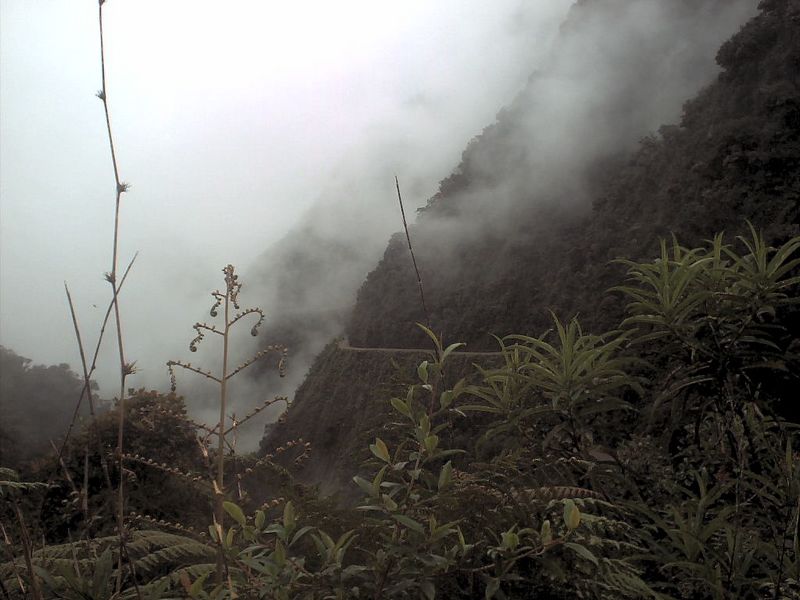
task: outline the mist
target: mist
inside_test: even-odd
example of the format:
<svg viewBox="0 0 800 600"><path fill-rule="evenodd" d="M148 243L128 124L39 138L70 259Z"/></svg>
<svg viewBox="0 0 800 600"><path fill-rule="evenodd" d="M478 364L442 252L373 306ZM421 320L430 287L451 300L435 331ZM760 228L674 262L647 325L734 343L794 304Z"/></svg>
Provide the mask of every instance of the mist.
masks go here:
<svg viewBox="0 0 800 600"><path fill-rule="evenodd" d="M409 2L391 6L361 1L335 3L171 2L109 0L104 7L109 104L121 176L132 188L122 199L120 269L140 251L121 296L126 355L138 368L128 385L165 390L169 384L165 360L187 358L193 322L206 319L211 291L222 285L221 268L231 262L243 270L242 304L273 308L271 281L250 282L247 274L276 259L268 250L289 231L311 226L333 237L360 233L359 259L365 272L398 222L392 183L395 172L402 178L410 210L421 204L452 167L466 142L521 88L531 68L546 51L571 3L566 0L533 7L519 2ZM102 275L111 269L114 181L100 100L93 96L100 87L100 58L96 1L3 2L0 6L0 228L0 343L41 364L69 362L77 372L80 364L63 289L65 279L71 287L85 344L92 348L111 292ZM117 376L112 335L105 340L96 377L106 398L113 397ZM355 294L356 275L341 275L342 286L328 290L337 309ZM296 378L306 367L294 360L292 373Z"/></svg>
<svg viewBox="0 0 800 600"><path fill-rule="evenodd" d="M577 3L564 25L545 66L534 73L524 91L510 105L495 125L488 129L466 153L454 173L469 180L460 184L465 190L454 193L446 187L439 192L447 201L436 204L425 224L436 228L441 251L454 239L480 235L506 236L525 226L524 219L534 209L556 204L560 210L587 210L598 193L596 183L604 162L627 157L644 137L657 134L660 126L679 122L683 104L711 82L719 70L714 60L717 50L757 9L754 0L691 2L602 0Z"/></svg>
<svg viewBox="0 0 800 600"><path fill-rule="evenodd" d="M280 342L291 347L287 380L241 378L234 384L234 411L240 414L274 393L291 395L315 354L343 329L363 278L376 265L392 233L402 228L393 182L398 174L409 216L437 193L440 183L465 159L476 179L459 198L457 212L429 219L444 252L476 229L501 236L517 223L516 209L554 201L585 208L592 194L581 174L600 155L629 152L639 138L678 118L682 104L715 76L715 49L755 11L755 0L692 2L596 0L594 10L577 12L571 0L539 2L418 1L389 6L368 2L271 4L110 0L106 6L107 64L110 109L122 179L133 186L122 202L121 263L140 253L121 297L126 353L139 369L128 385L167 390L166 359L217 362L209 339L197 357L187 352L194 322L208 320L209 292L223 286L221 269L229 262L241 267L243 307L260 306L269 316L259 339L237 338L234 360L239 362L263 344ZM86 344L92 346L111 293L102 276L110 267L114 183L100 102L92 95L100 86L96 2L21 3L3 0L0 30L0 228L0 343L41 363L79 362L63 290L64 279L72 287ZM515 115L514 152L508 156L462 152L504 105ZM190 411L202 418L211 410L213 390L179 373L178 391L188 395ZM97 378L106 397L113 396L117 370L111 336L104 346ZM251 447L264 423L261 419L246 436Z"/></svg>
<svg viewBox="0 0 800 600"><path fill-rule="evenodd" d="M719 70L714 60L718 47L755 13L756 1L663 2L654 0L600 0L575 3L561 22L545 53L529 64L530 75L521 91L507 102L495 121L472 139L441 185L431 190L426 178L414 179L415 172L424 174L428 152L414 165L412 153L405 153L408 162L398 169L406 202L432 197L430 206L412 230L421 262L437 265L425 286L435 295L450 283L457 286L464 247L488 236L494 245L509 243L528 235L537 210L550 206L562 211L587 211L597 194L597 174L607 161L624 159L644 136L655 134L661 125L678 121L684 103L711 81ZM374 181L359 179L344 181L308 213L301 226L265 255L254 280L273 288L263 294L276 317L271 325L291 340L295 356L303 366L347 324L356 290L376 265L386 245L387 236L402 227L396 203L374 201L394 196L392 173L388 169ZM399 235L391 241L401 254L407 254L405 236ZM354 330L350 332L363 340L370 336ZM370 172L365 165L351 172ZM346 202L348 189L356 190ZM395 133L389 142L403 137Z"/></svg>

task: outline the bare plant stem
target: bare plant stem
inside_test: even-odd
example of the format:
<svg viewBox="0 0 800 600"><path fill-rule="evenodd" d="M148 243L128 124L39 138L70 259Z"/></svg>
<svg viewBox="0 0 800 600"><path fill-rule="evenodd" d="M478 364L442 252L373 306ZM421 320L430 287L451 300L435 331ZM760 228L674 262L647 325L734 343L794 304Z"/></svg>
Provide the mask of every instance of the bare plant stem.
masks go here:
<svg viewBox="0 0 800 600"><path fill-rule="evenodd" d="M22 513L16 500L13 503L14 510L20 529L20 535L22 543L24 557L30 581L30 587L34 600L43 600L42 594L38 579L33 569L32 552L32 545L27 527Z"/></svg>
<svg viewBox="0 0 800 600"><path fill-rule="evenodd" d="M79 407L85 393L89 403L90 414L94 420L95 414L95 410L94 401L91 389L89 372L87 367L87 363L75 309L67 282L65 280L64 285L77 342L81 361L84 379L84 388L86 391L81 394L78 405Z"/></svg>
<svg viewBox="0 0 800 600"><path fill-rule="evenodd" d="M234 266L229 264L223 270L225 277L225 293L218 290L211 293L214 303L210 311L211 317L218 317L218 310L223 303L224 322L221 328L205 323L196 323L193 327L198 334L189 344L190 351L195 352L204 338L204 331L216 333L223 338L221 372L214 374L178 360L166 361L174 393L176 387L175 366L215 381L219 386L219 419L213 428L200 423L194 425L207 433L202 440L198 439L198 443L205 459L209 473L209 480L214 490L213 515L213 525L217 538L217 547L215 580L218 586L224 585L226 577L226 566L223 544L225 513L225 454L227 448L234 457L233 469L237 483L242 477L236 471L235 454L237 428L272 403L286 399L281 396L265 402L240 420L234 414L231 418L232 426L226 429L228 381L257 360L274 351L281 355L278 369L280 376L284 375L287 350L284 346L270 345L232 370L229 366L230 333L234 325L248 314L259 318L251 329L251 335L256 336L258 328L264 321L263 311L259 308L240 309L237 298L242 286L238 281ZM217 454L213 457L206 446L217 435Z"/></svg>
<svg viewBox="0 0 800 600"><path fill-rule="evenodd" d="M58 461L64 475L74 494L78 495L79 491L76 486L72 477L64 461L62 456L58 455L58 450L51 438L50 444L54 451L57 455Z"/></svg>
<svg viewBox="0 0 800 600"><path fill-rule="evenodd" d="M82 504L82 510L88 522L89 518L88 495L89 497L89 455L88 442L85 447L83 479L83 492L81 500Z"/></svg>
<svg viewBox="0 0 800 600"><path fill-rule="evenodd" d="M125 541L124 504L125 498L124 449L125 402L126 378L132 371L125 358L119 302L119 289L117 273L119 238L120 204L122 194L127 190L127 186L120 179L115 147L110 120L106 76L103 19L103 7L106 0L98 0L98 19L99 25L102 87L99 96L103 104L109 144L115 181L115 205L111 270L107 278L112 286L114 318L115 316L120 373L120 390L118 400L118 429L116 455L118 463L117 522L120 548L117 576L117 591L121 592L122 578L122 564L125 553Z"/></svg>
<svg viewBox="0 0 800 600"><path fill-rule="evenodd" d="M216 582L219 586L223 581L224 559L222 544L222 537L224 517L224 456L226 439L225 434L225 418L227 394L228 363L230 320L230 288L225 297L223 347L222 371L220 385L220 413L219 417L217 469L216 484L215 519L217 523L217 529L219 536L217 552L217 563Z"/></svg>
<svg viewBox="0 0 800 600"><path fill-rule="evenodd" d="M100 349L107 324L114 306L114 300L112 296L105 314L94 351L92 362L88 369L88 378L84 375L84 384L79 398L73 413L72 419L59 450L59 455L63 454L66 445L70 437L82 403L84 395L88 394L90 390L91 377L95 371ZM118 293L121 292L123 286L138 254L137 252L128 265L125 271L118 287ZM77 326L75 316L74 307L70 306L73 317L73 323ZM68 298L71 305L71 300L68 294Z"/></svg>
<svg viewBox="0 0 800 600"><path fill-rule="evenodd" d="M84 381L84 388L86 391L92 423L94 426L95 418L95 408L91 388L91 384L83 345L75 309L66 280L64 286L70 309L71 316L76 336L82 366ZM89 519L88 506L88 475L89 453L89 442L87 438L84 450L84 467L83 488L80 495L81 499L81 509L84 516L84 520L88 523ZM62 452L57 449L53 443L53 449L55 450L59 460L66 475L69 479L69 474L64 463ZM73 416L73 424L83 397L83 391ZM103 450L100 446L99 453L101 460L105 460Z"/></svg>
<svg viewBox="0 0 800 600"><path fill-rule="evenodd" d="M411 241L400 190L398 177L395 175L395 180L398 198L405 232L411 256L417 279L421 302L425 318L425 325L431 328L431 322L428 310L426 305L422 280L415 257Z"/></svg>
<svg viewBox="0 0 800 600"><path fill-rule="evenodd" d="M97 362L106 327L115 303L114 298L110 301L104 316L93 355L91 364L87 369L80 332L74 307L66 282L64 283L80 353L84 378L84 384L74 410L71 421L60 447L57 452L57 458L61 460L72 432L85 394L89 397L90 411L94 419L93 397L91 395L91 377L96 369ZM105 482L108 489L112 486L105 453L98 438L98 451ZM138 255L137 251L127 266L117 290L119 294Z"/></svg>

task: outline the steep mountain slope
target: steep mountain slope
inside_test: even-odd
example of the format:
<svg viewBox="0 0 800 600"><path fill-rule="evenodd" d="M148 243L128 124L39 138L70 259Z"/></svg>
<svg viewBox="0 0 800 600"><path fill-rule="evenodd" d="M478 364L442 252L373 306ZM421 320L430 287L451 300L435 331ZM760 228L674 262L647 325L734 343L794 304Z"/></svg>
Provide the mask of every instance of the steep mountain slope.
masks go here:
<svg viewBox="0 0 800 600"><path fill-rule="evenodd" d="M531 118L529 104L546 77L534 78L525 93L470 145L453 175L444 181L412 230L434 328L453 341L469 341L472 350L496 348L488 333L538 333L551 325L549 308L565 318L578 312L586 328L601 330L617 325L624 301L603 291L622 282L623 270L608 262L618 257L651 258L658 247L658 238L675 231L684 243L695 243L719 230L740 231L749 218L776 241L797 233L800 202L800 0L769 0L760 4L760 13L716 53L722 73L686 105L679 125L663 127L625 152L633 133L630 129L607 146L591 144L591 120L616 117L619 128L628 123L632 104L614 114L614 102L576 113L585 121L571 133L579 137L569 143L572 171L556 171L548 156L536 156L546 170L533 172L520 123ZM285 417L275 426L263 445L265 450L302 435L316 447L306 476L332 487L359 462L354 454L383 422L383 407L390 391L384 384L393 370L386 354L379 352L344 355L333 345L319 356ZM397 234L390 242L382 260L363 284L347 330L351 345L365 347L427 347L414 322L423 318L405 239ZM641 103L655 98L636 88L644 66L626 89ZM620 8L621 3L599 1L579 6ZM699 10L699 3L684 3L687 16ZM611 141L614 127L603 122ZM583 22L574 15L568 29Z"/></svg>
<svg viewBox="0 0 800 600"><path fill-rule="evenodd" d="M526 100L539 90L534 79L526 93L469 147L456 173L445 181L412 231L431 309L432 326L450 338L481 345L492 344L487 333L535 332L547 327L549 308L564 316L579 312L587 324L601 326L612 323L621 308L613 298L602 299L603 290L616 282L619 271L607 262L618 257L636 258L651 255L659 237L673 231L691 243L720 230L740 231L746 218L766 228L772 238L788 236L797 220L798 178L798 43L797 2L762 2L760 15L721 48L716 58L723 71L714 83L687 104L680 125L660 128L659 134L645 138L628 162L619 163L624 140L602 135L612 122L619 130L637 119L628 111L651 97L637 87L653 84L636 76L625 90L635 101L620 104L616 93L609 102L573 114L585 120L580 129L563 132L576 137L566 145L582 148L570 161L549 161L563 146L528 144L550 155L513 161L525 151L518 138L537 103ZM420 343L412 323L422 318L412 270L402 239L395 237L362 288L347 334L354 345L375 346ZM487 172L481 157L501 157L499 171ZM579 195L594 198L592 210L579 199ZM605 145L597 147L595 138L598 128ZM520 189L507 193L509 179ZM571 167L567 172L556 170L559 165Z"/></svg>
<svg viewBox="0 0 800 600"><path fill-rule="evenodd" d="M509 58L535 72L525 90L470 147L453 175L444 181L435 200L438 230L429 237L451 234L474 241L510 240L509 224L519 225L518 210L555 202L586 210L594 196L595 177L606 170L606 163L631 152L640 136L679 117L681 104L715 76L717 69L712 58L719 45L754 13L757 0L682 0L666 3L656 0L577 0L546 58L537 53ZM391 231L401 225L392 193L392 173L399 172L407 210L432 190L431 164L440 164L443 150L433 145L424 157L410 156L379 167L379 178L363 164L355 165L369 174L332 182L301 226L271 248L246 277L249 286L257 288L258 303L269 314L262 343L281 342L290 346L295 364L306 364L342 326L362 281L379 259ZM401 252L393 268L408 276L407 250L397 247ZM437 255L430 279L456 265L444 265ZM449 252L460 252L457 244L445 239L443 243ZM398 332L386 330L384 340L391 346ZM381 161L382 151L361 161ZM432 217L422 221L434 227ZM397 302L408 304L405 294Z"/></svg>

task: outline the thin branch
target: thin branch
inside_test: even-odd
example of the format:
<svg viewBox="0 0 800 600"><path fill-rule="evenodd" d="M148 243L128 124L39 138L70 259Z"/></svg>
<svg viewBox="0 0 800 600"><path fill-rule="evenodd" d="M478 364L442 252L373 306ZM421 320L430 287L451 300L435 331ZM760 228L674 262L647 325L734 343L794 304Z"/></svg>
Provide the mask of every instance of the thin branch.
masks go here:
<svg viewBox="0 0 800 600"><path fill-rule="evenodd" d="M88 442L85 448L84 460L83 489L81 500L82 511L88 522L89 514L88 498L89 496L89 455ZM104 458L100 459L105 462Z"/></svg>
<svg viewBox="0 0 800 600"><path fill-rule="evenodd" d="M215 376L209 371L203 371L193 366L189 363L185 364L179 361L168 361L167 363L172 379L174 379L174 373L172 367L177 366L182 368L196 373L217 382L217 383L221 383L221 379L220 379ZM172 391L175 390L173 382L173 387Z"/></svg>
<svg viewBox="0 0 800 600"><path fill-rule="evenodd" d="M17 521L19 526L24 558L30 580L30 587L34 600L43 600L41 588L33 567L32 552L32 546L29 534L22 511L16 498L14 498L12 504Z"/></svg>
<svg viewBox="0 0 800 600"><path fill-rule="evenodd" d="M94 373L106 327L115 303L115 298L111 298L104 317L95 348L91 365L89 366L88 373L89 378ZM84 395L88 393L90 385L90 380L84 379L84 384L79 399L73 412L73 416L64 438L59 451L59 455L63 454L66 445L70 437L81 406ZM124 273L117 290L119 294L135 261L138 256L138 251L130 261Z"/></svg>
<svg viewBox="0 0 800 600"><path fill-rule="evenodd" d="M85 353L76 313L68 285L65 280L64 285L77 342L83 371L85 389L87 390L90 413L94 419L95 411L93 396L91 390L90 380Z"/></svg>
<svg viewBox="0 0 800 600"><path fill-rule="evenodd" d="M261 325L265 318L263 311L259 308L249 308L236 314L233 319L227 326L232 326L241 319L246 316L250 314L258 314L259 318L258 322L253 327L251 330L251 335L256 336L258 327Z"/></svg>
<svg viewBox="0 0 800 600"><path fill-rule="evenodd" d="M195 424L201 429L207 432L207 435L203 436L202 440L209 440L212 436L216 434L219 428L219 424L216 424L213 428L205 425L193 423ZM226 439L225 441L227 448L231 451L235 451L229 440ZM198 435L198 441L200 441L200 437Z"/></svg>
<svg viewBox="0 0 800 600"><path fill-rule="evenodd" d="M408 246L417 278L418 285L423 311L425 316L426 324L430 329L431 326L431 319L426 305L422 280L417 264L411 242L409 231L405 214L400 190L398 177L395 175L395 180L398 198L405 232L408 244Z"/></svg>
<svg viewBox="0 0 800 600"><path fill-rule="evenodd" d="M265 409L279 402L284 402L288 404L288 397L284 396L277 396L277 397L265 400L261 405L257 407L240 419L233 425L225 431L226 435L234 431L236 428L241 426L255 416Z"/></svg>
<svg viewBox="0 0 800 600"><path fill-rule="evenodd" d="M284 363L288 350L286 347L279 345L271 345L260 351L250 359L240 365L233 371L227 375L226 379L230 379L241 371L245 369L261 358L270 353L275 352L281 354L281 359L279 365L279 373L282 378L285 374Z"/></svg>
<svg viewBox="0 0 800 600"><path fill-rule="evenodd" d="M66 281L64 282L65 292L67 297L79 351L84 380L84 388L88 398L90 413L93 423L95 419L95 409L93 397L91 389L91 383L81 335L74 304ZM87 439L85 446L84 477L84 484L82 493L80 494L81 500L81 509L85 519L88 523L89 516L88 509L88 484L89 444ZM76 493L77 490L64 463L62 452L50 441L65 474ZM79 409L83 396L83 390L76 408ZM101 447L99 454L104 461L104 454Z"/></svg>
<svg viewBox="0 0 800 600"><path fill-rule="evenodd" d="M203 476L192 473L184 472L177 468L168 466L166 463L158 463L149 458L143 457L137 454L126 454L124 456L126 460L140 463L170 474L177 476L195 484L199 484L206 489L210 487Z"/></svg>
<svg viewBox="0 0 800 600"><path fill-rule="evenodd" d="M56 454L60 466L63 472L65 477L73 492L76 496L80 495L75 483L64 461L62 456L58 453L58 449L52 439L49 441L52 448Z"/></svg>
<svg viewBox="0 0 800 600"><path fill-rule="evenodd" d="M184 417L185 421L197 429L201 429L209 434L213 434L216 430L216 428L211 428L204 424L194 420L188 417Z"/></svg>
<svg viewBox="0 0 800 600"><path fill-rule="evenodd" d="M198 532L192 527L188 527L176 522L169 522L163 519L160 520L146 515L132 511L128 514L129 520L135 520L144 521L154 526L164 527L174 529L186 535L191 536L205 544L207 540L207 534L204 532Z"/></svg>
<svg viewBox="0 0 800 600"><path fill-rule="evenodd" d="M220 331L214 326L213 325L209 326L208 324L204 323L198 323L193 327L196 329L202 328L222 336L224 333Z"/></svg>
<svg viewBox="0 0 800 600"><path fill-rule="evenodd" d="M201 328L217 334L224 337L224 333L216 328L215 326L197 322L193 327L198 334L189 344L189 348L191 352L196 352L198 344L201 343L205 336Z"/></svg>

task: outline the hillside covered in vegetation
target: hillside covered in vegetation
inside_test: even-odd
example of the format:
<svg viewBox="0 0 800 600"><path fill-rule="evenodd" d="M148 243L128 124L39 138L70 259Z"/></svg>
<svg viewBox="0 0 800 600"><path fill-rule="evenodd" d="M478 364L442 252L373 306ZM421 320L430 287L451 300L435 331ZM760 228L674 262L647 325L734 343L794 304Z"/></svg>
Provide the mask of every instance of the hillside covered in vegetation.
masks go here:
<svg viewBox="0 0 800 600"><path fill-rule="evenodd" d="M30 359L20 356L11 350L0 346L0 448L0 465L16 466L25 461L49 452L51 440L56 444L63 436L73 418L75 399L80 397L83 381L65 364L55 366L33 365ZM101 413L108 406L89 407L87 401L76 413L82 418L89 417L92 407Z"/></svg>
<svg viewBox="0 0 800 600"><path fill-rule="evenodd" d="M257 454L237 452L238 425L283 398L269 399L246 416L229 415L227 381L263 357L263 388L285 371L286 347L272 344L238 365L228 364L229 329L239 324L255 336L266 318L260 308L249 308L233 265L224 268L224 286L212 293L210 321L196 324L191 351L207 336L224 340L222 362L211 371L174 359L168 367L207 378L219 391L219 423L195 423L180 396L138 389L77 429L58 454L13 469L0 464L0 594L6 598L366 599L514 599L793 600L800 597L800 416L795 399L800 380L800 0L762 0L754 17L729 40L712 40L745 13L749 3L683 0L669 5L631 0L578 0L562 28L560 49L497 120L473 141L410 229L430 317L424 313L405 237L395 236L360 290L345 332L321 351L281 420L270 426ZM343 318L342 306L318 307L310 319L296 313L285 333L304 344L311 331L330 333ZM293 245L284 253L333 286L329 260L351 256L348 246L309 264ZM547 95L573 77L589 90L605 82L605 89L574 103ZM643 7L669 19L669 27L641 28ZM678 124L660 126L674 103L686 102ZM23 358L3 352L23 380L32 370ZM286 286L285 307L309 290ZM76 386L81 382L63 366L55 370ZM726 26L710 27L717 14Z"/></svg>
<svg viewBox="0 0 800 600"><path fill-rule="evenodd" d="M609 144L583 153L570 172L549 172L547 158L524 155L530 145L518 139L542 89L535 75L523 95L471 144L453 175L444 181L411 231L423 279L433 329L472 347L492 347L490 334L501 335L517 332L539 332L549 327L548 309L566 318L578 313L588 327L609 327L621 314L623 302L603 294L618 281L623 270L610 262L619 257L639 259L653 254L660 238L674 234L692 245L720 231L742 232L745 218L765 229L769 240L782 240L796 233L800 206L800 88L800 30L795 2L762 2L760 14L720 48L716 58L722 71L714 82L685 104L681 121L645 138L632 154L620 150L621 144L608 134ZM423 319L413 270L403 236L391 240L382 260L363 284L346 334L357 346L419 346L423 339L412 324ZM630 126L638 103L657 82L649 81L646 60L611 106L603 105L590 112L570 144L591 144L609 128ZM560 152L547 141L533 146L540 153ZM507 190L507 182L521 182L520 189ZM696 8L704 3L683 3Z"/></svg>
<svg viewBox="0 0 800 600"><path fill-rule="evenodd" d="M606 124L608 145L577 153L568 149L577 170L554 175L531 170L530 141L519 139L547 76L533 76L526 91L465 149L462 161L421 213L411 233L423 281L432 329L450 341L465 342L470 350L497 350L494 335L537 334L552 327L551 311L564 320L577 315L586 330L603 331L616 327L626 309L623 296L608 290L624 281L625 268L614 259L644 260L657 254L659 240L673 235L693 246L725 230L729 236L746 231L746 219L764 230L767 240L780 243L800 231L800 94L796 72L800 61L797 8L790 2L762 2L759 14L715 52L721 73L697 95L686 102L679 125L665 125L636 144ZM368 348L424 348L428 342L415 323L426 321L405 237L398 233L390 242L383 257L361 287L345 333L352 346ZM334 364L337 354L328 350L320 356L295 397L295 406L271 432L273 444L296 436L307 427L342 422L341 406L348 415L382 395L374 393L368 399L341 386ZM364 429L345 418L345 426L337 429L338 444L327 444L315 468L326 474L325 480L346 478L347 469L334 474L330 469L339 456L350 454L346 440L364 435ZM594 19L611 18L596 7L624 9L619 3L577 4L562 34L568 38ZM605 117L632 132L644 125L643 111L608 113L608 103L577 114L590 123ZM379 353L359 356L359 372L381 374L375 377L359 375L359 386L376 390L384 382L388 358ZM649 63L643 58L638 77L619 77L629 85L610 100L612 108L628 95L647 101L643 78ZM697 16L703 3L684 3L685 16ZM640 41L650 53L642 54L653 62L652 46L667 42ZM501 183L507 180L527 184L511 192ZM529 182L539 177L554 180L542 185Z"/></svg>

